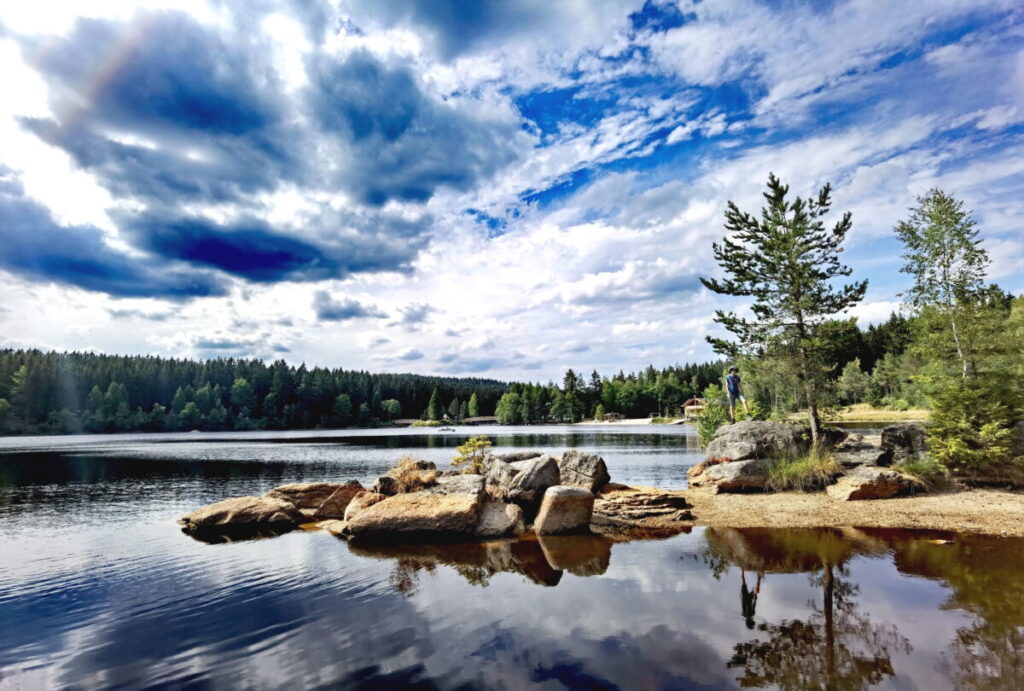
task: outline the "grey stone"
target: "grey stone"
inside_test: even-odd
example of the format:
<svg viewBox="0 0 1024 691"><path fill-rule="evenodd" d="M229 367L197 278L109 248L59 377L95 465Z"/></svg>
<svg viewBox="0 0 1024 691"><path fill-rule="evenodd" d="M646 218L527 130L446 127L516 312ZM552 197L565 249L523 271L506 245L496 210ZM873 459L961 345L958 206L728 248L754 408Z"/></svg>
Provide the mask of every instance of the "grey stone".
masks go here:
<svg viewBox="0 0 1024 691"><path fill-rule="evenodd" d="M226 499L196 510L179 519L179 523L185 532L194 534L204 531L218 532L222 530L271 528L296 525L304 521L304 516L292 502L276 497L244 496Z"/></svg>
<svg viewBox="0 0 1024 691"><path fill-rule="evenodd" d="M919 458L927 453L926 432L924 426L918 423L901 423L885 427L881 433L881 447L892 450L895 459L900 460Z"/></svg>
<svg viewBox="0 0 1024 691"><path fill-rule="evenodd" d="M708 467L704 474L701 484L712 487L716 493L732 493L764 491L768 480L767 465L765 459L755 458L755 459L722 463ZM697 484L691 479L691 484Z"/></svg>
<svg viewBox="0 0 1024 691"><path fill-rule="evenodd" d="M567 486L579 486L595 493L611 480L606 464L600 456L586 453L573 449L565 452L559 464L560 478L560 484Z"/></svg>
<svg viewBox="0 0 1024 691"><path fill-rule="evenodd" d="M543 452L537 451L516 451L493 456L498 460L508 463L527 460L539 457L544 455Z"/></svg>
<svg viewBox="0 0 1024 691"><path fill-rule="evenodd" d="M557 463L550 456L544 455L531 460L515 462L509 464L517 473L511 482L508 495L511 500L522 505L532 505L539 501L548 488L560 484L560 475Z"/></svg>
<svg viewBox="0 0 1024 691"><path fill-rule="evenodd" d="M496 498L507 498L511 490L513 481L518 473L507 463L496 461L489 468L485 476L485 485L489 493Z"/></svg>
<svg viewBox="0 0 1024 691"><path fill-rule="evenodd" d="M293 483L279 486L269 491L265 496L291 501L298 509L317 509L336 491L340 488L344 487L349 483Z"/></svg>
<svg viewBox="0 0 1024 691"><path fill-rule="evenodd" d="M525 532L524 514L520 506L497 501L487 501L482 505L478 524L474 535L480 537L496 537L517 536Z"/></svg>
<svg viewBox="0 0 1024 691"><path fill-rule="evenodd" d="M808 452L811 444L809 427L763 421L744 421L735 424L725 425L719 428L706 450L706 457L710 459L726 459L730 461L736 461L784 456L797 456Z"/></svg>
<svg viewBox="0 0 1024 691"><path fill-rule="evenodd" d="M833 454L837 462L844 468L851 468L864 465L871 466L887 466L891 464L893 459L893 453L891 449L881 447L879 437L866 438L860 435L851 435L846 440L835 448Z"/></svg>
<svg viewBox="0 0 1024 691"><path fill-rule="evenodd" d="M559 534L588 531L594 505L594 495L586 489L578 487L552 486L545 491L541 505L533 526L537 534Z"/></svg>
<svg viewBox="0 0 1024 691"><path fill-rule="evenodd" d="M431 494L424 492L413 492L392 496L359 511L347 521L347 532L354 538L386 540L397 540L423 538L432 539L454 539L474 536L479 520L482 503L478 495L469 493Z"/></svg>
<svg viewBox="0 0 1024 691"><path fill-rule="evenodd" d="M422 490L423 493L444 495L455 494L472 494L480 498L484 490L484 477L476 474L461 474L457 475L438 477L435 484Z"/></svg>
<svg viewBox="0 0 1024 691"><path fill-rule="evenodd" d="M882 468L861 466L854 469L826 489L829 496L840 501L883 499L907 494L924 488L919 482L895 470Z"/></svg>

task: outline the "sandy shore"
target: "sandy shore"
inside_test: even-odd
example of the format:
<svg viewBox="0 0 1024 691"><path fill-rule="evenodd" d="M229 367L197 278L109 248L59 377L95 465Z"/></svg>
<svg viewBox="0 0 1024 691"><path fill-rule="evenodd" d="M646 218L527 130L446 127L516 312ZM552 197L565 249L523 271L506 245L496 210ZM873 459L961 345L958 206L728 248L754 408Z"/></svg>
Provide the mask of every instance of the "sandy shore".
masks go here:
<svg viewBox="0 0 1024 691"><path fill-rule="evenodd" d="M882 500L843 502L834 500L824 493L789 492L770 494L712 494L709 490L694 488L686 491L686 498L693 505L694 525L724 527L877 527L931 529L987 534L1024 536L1024 492L988 489L975 489Z"/></svg>

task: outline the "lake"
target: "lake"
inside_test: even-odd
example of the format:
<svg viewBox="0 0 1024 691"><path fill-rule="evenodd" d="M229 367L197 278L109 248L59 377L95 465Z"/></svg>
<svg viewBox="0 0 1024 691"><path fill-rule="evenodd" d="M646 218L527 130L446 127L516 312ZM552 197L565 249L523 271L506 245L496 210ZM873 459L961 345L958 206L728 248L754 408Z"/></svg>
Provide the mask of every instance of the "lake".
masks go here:
<svg viewBox="0 0 1024 691"><path fill-rule="evenodd" d="M265 492L277 483L356 478L369 483L401 453L444 463L466 436L411 429L10 438L0 440L0 688L214 687L219 688L548 688L627 689L772 687L793 688L1024 688L1024 540L876 529L808 530L697 529L669 540L615 543L600 537L549 537L464 545L353 546L322 531L296 531L279 537L212 545L183 536L175 522L182 513L227 496ZM615 481L669 487L684 487L686 469L701 458L692 428L671 426L603 427L472 428L491 436L497 447L556 451L575 446L602 454Z"/></svg>

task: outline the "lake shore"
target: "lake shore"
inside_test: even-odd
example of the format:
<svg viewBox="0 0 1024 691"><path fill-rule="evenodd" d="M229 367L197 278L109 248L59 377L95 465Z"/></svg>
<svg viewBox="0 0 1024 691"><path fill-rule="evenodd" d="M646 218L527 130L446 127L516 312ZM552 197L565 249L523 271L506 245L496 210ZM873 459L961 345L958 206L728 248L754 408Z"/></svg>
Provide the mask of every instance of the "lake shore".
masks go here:
<svg viewBox="0 0 1024 691"><path fill-rule="evenodd" d="M1024 492L993 489L967 489L906 497L866 501L837 501L824 493L785 492L765 494L714 494L708 489L692 488L686 491L686 498L693 506L694 526L743 528L858 527L924 529L1011 536L1024 536Z"/></svg>

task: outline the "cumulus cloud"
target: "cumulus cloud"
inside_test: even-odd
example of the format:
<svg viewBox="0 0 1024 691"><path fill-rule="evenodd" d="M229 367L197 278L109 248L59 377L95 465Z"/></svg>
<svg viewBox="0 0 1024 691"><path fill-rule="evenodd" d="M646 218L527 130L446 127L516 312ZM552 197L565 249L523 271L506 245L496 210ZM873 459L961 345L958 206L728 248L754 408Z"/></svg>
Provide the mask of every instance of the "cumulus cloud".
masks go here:
<svg viewBox="0 0 1024 691"><path fill-rule="evenodd" d="M345 321L360 318L383 318L388 315L374 306L362 303L352 298L345 298L341 300L334 299L329 292L322 290L315 293L313 307L317 317L321 321Z"/></svg>

